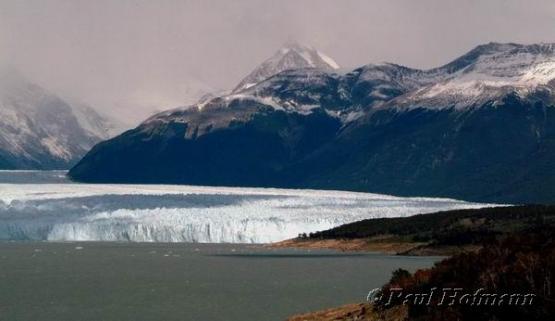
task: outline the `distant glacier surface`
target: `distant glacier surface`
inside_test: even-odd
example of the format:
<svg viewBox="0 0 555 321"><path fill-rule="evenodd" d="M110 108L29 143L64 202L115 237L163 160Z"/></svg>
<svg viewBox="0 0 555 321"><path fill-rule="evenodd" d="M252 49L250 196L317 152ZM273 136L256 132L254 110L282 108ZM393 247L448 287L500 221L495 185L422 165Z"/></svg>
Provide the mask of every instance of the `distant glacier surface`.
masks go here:
<svg viewBox="0 0 555 321"><path fill-rule="evenodd" d="M339 191L218 187L167 185L76 184L65 179L65 172L57 171L40 172L36 171L0 171L0 240L91 241L177 242L226 243L268 243L296 237L300 233L308 233L327 229L347 223L369 218L400 217L445 210L492 206L449 199L413 197L399 197L376 194Z"/></svg>

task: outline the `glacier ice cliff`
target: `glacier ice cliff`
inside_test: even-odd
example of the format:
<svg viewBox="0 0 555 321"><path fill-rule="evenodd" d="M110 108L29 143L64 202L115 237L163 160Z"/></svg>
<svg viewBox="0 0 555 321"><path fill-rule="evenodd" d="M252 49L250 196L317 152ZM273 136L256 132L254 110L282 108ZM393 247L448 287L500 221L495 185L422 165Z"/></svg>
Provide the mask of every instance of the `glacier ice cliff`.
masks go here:
<svg viewBox="0 0 555 321"><path fill-rule="evenodd" d="M315 232L362 219L382 217L397 217L450 209L483 207L488 205L447 199L429 198L410 198L373 194L335 191L187 186L157 185L94 185L66 183L45 183L43 176L38 184L12 178L12 183L0 183L0 240L103 241L237 243L262 243L278 241L294 237L301 233ZM15 173L13 175L29 175L29 173Z"/></svg>

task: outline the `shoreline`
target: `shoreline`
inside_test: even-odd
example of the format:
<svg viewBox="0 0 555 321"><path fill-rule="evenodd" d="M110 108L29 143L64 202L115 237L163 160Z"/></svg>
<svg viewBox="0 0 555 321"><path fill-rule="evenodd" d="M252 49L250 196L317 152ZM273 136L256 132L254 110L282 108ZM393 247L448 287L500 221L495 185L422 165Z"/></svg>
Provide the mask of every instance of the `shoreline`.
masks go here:
<svg viewBox="0 0 555 321"><path fill-rule="evenodd" d="M367 252L391 255L412 256L448 256L467 251L473 252L478 251L481 247L476 245L454 246L435 245L423 242L414 242L390 240L382 238L376 239L359 238L353 239L312 239L304 240L296 238L273 243L266 244L265 247L270 248L314 249L323 250L321 249L335 250L343 252Z"/></svg>
<svg viewBox="0 0 555 321"><path fill-rule="evenodd" d="M357 303L353 304L348 304L333 308L323 310L304 313L294 315L288 318L287 321L316 321L349 320L366 320L376 317L376 313L373 311L373 307L368 303Z"/></svg>
<svg viewBox="0 0 555 321"><path fill-rule="evenodd" d="M348 304L323 310L304 313L294 315L288 318L286 321L352 321L375 320L404 321L408 316L408 306L397 306L387 310L379 311L375 310L373 305L367 302L361 303Z"/></svg>

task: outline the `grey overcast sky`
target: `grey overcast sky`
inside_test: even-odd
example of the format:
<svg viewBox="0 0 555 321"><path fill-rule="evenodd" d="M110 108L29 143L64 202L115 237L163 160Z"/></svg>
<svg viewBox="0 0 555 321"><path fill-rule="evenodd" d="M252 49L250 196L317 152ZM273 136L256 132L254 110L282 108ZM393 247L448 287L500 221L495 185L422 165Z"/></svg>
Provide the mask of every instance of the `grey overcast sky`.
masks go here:
<svg viewBox="0 0 555 321"><path fill-rule="evenodd" d="M551 0L378 0L162 0L155 1L121 0L0 0L0 63L15 66L36 82L62 95L80 99L108 113L137 120L152 110L179 105L192 93L210 87L225 89L232 87L248 72L290 39L314 46L332 57L342 66L353 67L373 62L394 62L413 67L428 68L443 64L479 44L492 41L528 43L539 42L555 42L555 1Z"/></svg>

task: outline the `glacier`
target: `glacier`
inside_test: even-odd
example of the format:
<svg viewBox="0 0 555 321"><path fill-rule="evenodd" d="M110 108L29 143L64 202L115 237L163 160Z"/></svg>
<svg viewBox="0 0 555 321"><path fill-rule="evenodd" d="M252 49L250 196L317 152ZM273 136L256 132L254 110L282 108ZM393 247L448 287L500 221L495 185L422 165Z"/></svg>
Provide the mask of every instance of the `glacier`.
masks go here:
<svg viewBox="0 0 555 321"><path fill-rule="evenodd" d="M296 237L300 233L308 233L327 229L347 223L368 218L399 217L445 210L491 206L493 204L479 204L450 199L414 197L399 197L376 194L338 191L261 188L246 188L168 185L78 184L62 179L64 172L0 171L0 240L83 241L183 242L222 243L269 243Z"/></svg>

